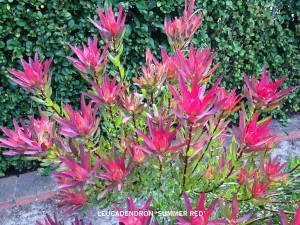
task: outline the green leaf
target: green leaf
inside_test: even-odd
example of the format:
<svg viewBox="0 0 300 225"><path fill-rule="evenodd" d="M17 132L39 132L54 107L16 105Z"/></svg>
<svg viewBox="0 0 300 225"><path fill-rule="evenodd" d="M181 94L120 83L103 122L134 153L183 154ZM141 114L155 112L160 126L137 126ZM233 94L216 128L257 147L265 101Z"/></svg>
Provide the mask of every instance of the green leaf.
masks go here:
<svg viewBox="0 0 300 225"><path fill-rule="evenodd" d="M143 0L141 0L136 3L136 7L141 11L143 10L147 10L148 8L148 7L145 1Z"/></svg>
<svg viewBox="0 0 300 225"><path fill-rule="evenodd" d="M46 98L46 101L47 105L51 107L52 105L53 107L53 103L51 99L50 98Z"/></svg>
<svg viewBox="0 0 300 225"><path fill-rule="evenodd" d="M42 105L48 106L47 102L46 102L42 99L38 98L34 96L30 96L30 100L31 99L36 102Z"/></svg>
<svg viewBox="0 0 300 225"><path fill-rule="evenodd" d="M53 105L53 106L58 113L62 112L61 111L60 107L56 104Z"/></svg>

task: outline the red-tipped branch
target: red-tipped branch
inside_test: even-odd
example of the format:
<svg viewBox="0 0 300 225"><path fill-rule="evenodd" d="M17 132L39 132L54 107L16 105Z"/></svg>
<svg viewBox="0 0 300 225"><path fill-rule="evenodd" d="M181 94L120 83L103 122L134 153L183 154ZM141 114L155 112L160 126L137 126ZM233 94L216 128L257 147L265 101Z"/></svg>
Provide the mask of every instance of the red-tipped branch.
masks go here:
<svg viewBox="0 0 300 225"><path fill-rule="evenodd" d="M217 189L222 185L223 185L226 180L226 178L227 180L232 173L233 173L235 166L232 166L231 170L229 172L225 178L215 187L207 191L204 192L207 193L208 193L213 191ZM240 153L236 161L236 162L239 161L243 154L243 150L244 150L243 148L240 152Z"/></svg>

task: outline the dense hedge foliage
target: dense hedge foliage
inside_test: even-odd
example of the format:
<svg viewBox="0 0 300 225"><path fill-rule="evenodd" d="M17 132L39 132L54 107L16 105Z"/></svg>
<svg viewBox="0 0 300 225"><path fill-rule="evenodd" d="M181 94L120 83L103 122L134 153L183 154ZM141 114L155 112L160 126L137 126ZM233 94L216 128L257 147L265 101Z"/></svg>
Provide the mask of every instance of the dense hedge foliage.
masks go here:
<svg viewBox="0 0 300 225"><path fill-rule="evenodd" d="M85 0L69 1L49 0L45 1L31 0L0 0L0 68L1 72L0 81L0 125L12 125L12 118L24 118L28 114L36 112L35 104L28 108L28 95L14 83L9 80L6 68L20 68L19 58L33 56L37 50L44 58L55 57L52 65L54 94L57 102L68 102L77 103L82 89L87 85L65 56L71 54L68 43L79 46L81 41L86 42L88 37L98 34L97 30L86 18L98 19L96 8L103 8L104 4L112 4L117 7L123 3L127 12L127 25L124 54L127 67L127 80L136 75L144 61L144 52L148 48L159 57L161 53L153 51L161 43L166 43L161 46L168 50L167 39L162 30L164 17L172 17L182 11L183 5L183 0L171 0L167 1L151 0L130 0L126 1L112 0ZM300 84L299 66L299 28L300 2L291 0L261 0L241 0L231 1L203 0L196 3L196 7L203 12L205 19L197 35L194 44L198 47L210 46L218 55L215 60L221 62L216 74L224 77L227 87L235 87L242 88L243 72L249 74L260 74L262 65L266 64L274 79L287 75L284 88ZM295 112L299 110L299 100L300 88L290 94L287 101L274 115L284 117L284 113L288 110ZM20 164L18 157L8 158L1 156L0 170L4 171L11 166L17 169L24 167L30 168L33 164Z"/></svg>

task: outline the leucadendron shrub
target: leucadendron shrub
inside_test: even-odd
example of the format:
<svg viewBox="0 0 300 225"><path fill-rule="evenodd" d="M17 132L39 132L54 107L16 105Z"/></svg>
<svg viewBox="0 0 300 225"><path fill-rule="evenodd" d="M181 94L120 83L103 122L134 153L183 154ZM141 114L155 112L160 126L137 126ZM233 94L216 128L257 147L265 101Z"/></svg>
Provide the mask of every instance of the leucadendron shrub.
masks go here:
<svg viewBox="0 0 300 225"><path fill-rule="evenodd" d="M192 42L193 36L203 21L203 13L194 10L194 0L185 1L185 7L182 17L164 21L164 29L169 41L171 52L161 49L160 61L150 50L146 50L146 64L137 72L138 76L129 83L126 79L126 66L122 64L126 16L121 5L116 16L111 5L103 11L98 9L99 19L89 19L98 30L105 45L100 48L98 37L92 37L80 46L69 45L74 54L68 57L90 88L82 92L79 111L69 104L61 106L52 100L51 71L52 59L40 60L38 54L28 60L21 59L23 70L8 69L12 79L30 94L32 100L40 104L39 111L41 117L30 116L28 120L13 121L14 131L1 126L6 138L0 138L0 146L10 150L3 153L8 156L21 155L27 159L39 160L42 166L51 166L56 169L52 174L58 183L60 191L58 195L65 214L91 206L97 206L103 209L111 204L118 213L120 224L131 225L170 224L188 225L256 223L260 224L268 219L270 225L278 211L281 224L292 224L296 225L300 223L300 206L292 219L286 216L294 213L281 210L278 206L284 203L281 199L282 195L294 196L297 191L299 160L295 159L293 165L281 164L277 157L271 157L275 136L270 134L271 130L268 126L272 119L261 114L279 107L284 98L296 88L279 89L286 77L273 81L265 66L260 76L244 74L244 94L238 94L235 89L230 91L220 85L222 78L212 82L212 77L220 64L213 62L215 56L209 48L196 49ZM239 123L234 126L229 126L230 121L229 116L237 111L239 116ZM44 223L55 225L61 224L56 217L47 216ZM297 198L289 203L295 209L299 200ZM130 213L123 215L125 201ZM165 217L162 212L172 212L173 216ZM138 209L135 202L144 203L143 207ZM80 224L77 217L74 224ZM284 192L285 187L293 187Z"/></svg>
<svg viewBox="0 0 300 225"><path fill-rule="evenodd" d="M49 0L45 1L33 0L0 0L0 93L2 97L0 107L0 124L9 128L13 128L12 118L24 118L28 113L38 115L36 103L28 104L28 97L23 89L19 89L17 84L8 79L10 75L5 68L19 68L19 57L29 58L33 56L36 51L41 58L48 58L55 57L50 69L54 74L51 85L54 91L51 99L57 103L69 103L78 111L80 91L87 88L87 83L80 76L76 69L69 60L65 60L65 56L72 54L68 44L78 46L83 42L87 42L88 37L93 37L98 34L98 30L92 23L86 22L88 18L97 19L96 7L104 9L104 4L113 5L116 9L122 3L127 14L124 50L121 59L126 71L126 82L137 76L136 70L140 69L144 61L144 52L148 49L161 60L159 52L161 45L168 53L170 50L163 26L165 16L169 19L181 14L184 4L184 0L170 0L166 1L156 0L85 0L69 1ZM264 64L274 80L287 76L282 88L299 85L300 77L299 30L300 26L299 19L300 13L298 1L284 0L233 0L220 1L202 0L195 3L194 11L200 10L203 14L204 21L201 26L196 32L192 41L196 48L202 49L207 46L216 54L215 60L221 63L213 77L213 82L222 76L222 86L226 86L230 90L236 87L239 94L243 88L243 72L250 74L259 74ZM289 121L290 114L299 111L299 103L300 88L288 95L284 103L270 113L273 118L279 119L285 123ZM13 170L21 172L31 169L36 161L22 161L20 156L11 157L1 156L0 161L0 176L10 175ZM104 45L104 42L100 39L98 44ZM232 116L236 122L237 113ZM6 149L2 149L0 155Z"/></svg>

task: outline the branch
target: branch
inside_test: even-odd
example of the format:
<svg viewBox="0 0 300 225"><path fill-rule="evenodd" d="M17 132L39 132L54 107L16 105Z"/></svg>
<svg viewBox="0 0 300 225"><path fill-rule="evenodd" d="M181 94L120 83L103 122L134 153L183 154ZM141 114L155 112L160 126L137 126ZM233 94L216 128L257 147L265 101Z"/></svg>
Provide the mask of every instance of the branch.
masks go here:
<svg viewBox="0 0 300 225"><path fill-rule="evenodd" d="M256 218L258 219L252 220L251 222L247 223L249 222L244 223L248 225L251 224L252 224L256 222L271 218L273 215L273 214L260 218Z"/></svg>
<svg viewBox="0 0 300 225"><path fill-rule="evenodd" d="M266 207L264 207L262 208L268 211L277 213L280 211L278 210L273 210ZM295 214L295 212L283 211L284 214L288 214L293 215Z"/></svg>
<svg viewBox="0 0 300 225"><path fill-rule="evenodd" d="M288 173L292 173L293 172L298 168L300 167L300 162L299 164L289 171Z"/></svg>

